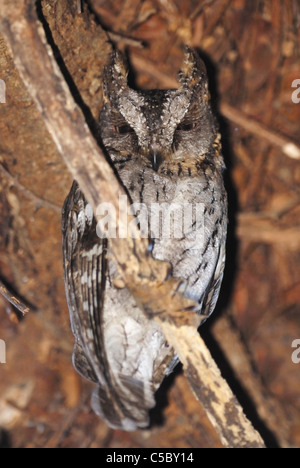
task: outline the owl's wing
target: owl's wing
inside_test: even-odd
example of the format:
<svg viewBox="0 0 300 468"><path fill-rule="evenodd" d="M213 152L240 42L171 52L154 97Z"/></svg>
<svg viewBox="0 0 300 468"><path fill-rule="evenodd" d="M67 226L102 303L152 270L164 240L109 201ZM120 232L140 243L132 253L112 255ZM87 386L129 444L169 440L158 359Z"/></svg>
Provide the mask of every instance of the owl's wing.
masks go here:
<svg viewBox="0 0 300 468"><path fill-rule="evenodd" d="M73 356L73 364L80 374L90 380L96 382L104 377L94 369L93 362L95 358L101 359L98 343L100 339L100 316L102 307L103 293L105 286L105 245L96 235L93 217L86 209L86 202L76 182L74 182L63 207L62 220L63 246L63 258L66 294L69 309L72 331L76 340Z"/></svg>
<svg viewBox="0 0 300 468"><path fill-rule="evenodd" d="M131 374L118 371L118 362L116 366L108 356L123 350L130 356L130 350L126 351L127 342L126 327L132 323L132 332L137 336L138 354L145 349L143 343L143 333L139 336L134 323L126 314L130 312L130 304L125 304L120 293L113 287L109 273L109 264L107 260L107 240L98 238L96 231L96 222L90 208L75 181L63 207L63 223L62 221L64 269L66 292L69 309L71 325L75 340L73 355L73 365L81 375L97 384L92 397L92 405L95 412L111 427L126 430L134 430L138 427L145 427L149 425L148 410L155 405L154 393L170 366L170 358L163 358L152 362L150 356L148 365L153 373L148 382ZM104 302L109 296L113 298L114 307L118 307L120 320L115 323L112 317L108 324L103 323ZM151 324L147 324L144 329L148 331L148 346L152 347L151 336ZM128 364L137 368L137 362L131 362L129 358ZM134 342L131 350L135 347Z"/></svg>
<svg viewBox="0 0 300 468"><path fill-rule="evenodd" d="M64 269L66 295L69 309L71 326L75 339L73 354L73 365L82 376L98 384L95 390L93 398L93 405L96 412L112 427L121 428L123 415L115 403L115 397L112 393L103 342L101 326L101 315L103 307L107 265L106 254L106 240L99 238L96 233L95 220L88 205L76 182L74 182L63 208L62 224Z"/></svg>
<svg viewBox="0 0 300 468"><path fill-rule="evenodd" d="M207 318L211 315L215 308L218 300L219 295L224 273L226 255L225 248L225 241L220 244L216 258L215 269L208 287L204 296L202 299L202 306L201 315ZM205 320L200 323L204 323Z"/></svg>

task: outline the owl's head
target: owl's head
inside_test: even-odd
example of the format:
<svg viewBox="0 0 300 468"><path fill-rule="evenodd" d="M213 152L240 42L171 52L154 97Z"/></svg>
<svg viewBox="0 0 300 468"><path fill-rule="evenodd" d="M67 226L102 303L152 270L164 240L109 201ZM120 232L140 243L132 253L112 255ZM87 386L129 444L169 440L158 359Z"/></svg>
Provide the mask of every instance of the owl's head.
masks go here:
<svg viewBox="0 0 300 468"><path fill-rule="evenodd" d="M216 123L211 110L207 76L205 67L202 61L192 49L186 47L183 64L178 76L179 85L178 89L163 90L138 91L129 87L127 81L127 70L122 55L118 52L114 52L110 66L105 70L103 82L104 98L105 104L100 116L100 125L102 140L113 161L123 160L127 158L141 159L145 164L157 171L164 163L196 160L200 161L209 151L217 135Z"/></svg>

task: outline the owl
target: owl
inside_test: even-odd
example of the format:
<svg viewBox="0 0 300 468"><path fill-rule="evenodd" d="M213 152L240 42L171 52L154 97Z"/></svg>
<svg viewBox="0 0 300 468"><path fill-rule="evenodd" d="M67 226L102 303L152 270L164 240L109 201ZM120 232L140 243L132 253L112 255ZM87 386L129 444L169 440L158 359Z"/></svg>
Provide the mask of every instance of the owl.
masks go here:
<svg viewBox="0 0 300 468"><path fill-rule="evenodd" d="M170 263L170 274L181 279L180 292L197 303L196 312L200 324L213 312L218 297L224 270L227 221L227 200L223 180L224 165L217 124L211 108L207 76L204 64L195 51L187 47L178 77L179 89L138 91L128 86L126 65L120 53L115 50L103 78L104 105L99 118L100 135L108 158L131 203L139 228L149 243L149 253L156 259ZM63 208L62 226L65 285L72 329L75 339L73 362L75 369L84 377L97 384L92 395L92 408L110 427L130 431L149 426L149 410L155 406L155 393L162 381L174 368L178 361L175 351L167 342L158 324L146 316L126 287L119 279L117 266L110 249L110 238L100 221L96 218L75 180Z"/></svg>

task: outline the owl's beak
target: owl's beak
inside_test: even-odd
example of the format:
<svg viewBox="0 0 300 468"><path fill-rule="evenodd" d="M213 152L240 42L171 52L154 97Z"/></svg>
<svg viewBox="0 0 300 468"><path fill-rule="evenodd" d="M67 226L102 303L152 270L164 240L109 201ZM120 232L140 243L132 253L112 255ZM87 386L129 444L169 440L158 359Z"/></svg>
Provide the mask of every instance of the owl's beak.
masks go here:
<svg viewBox="0 0 300 468"><path fill-rule="evenodd" d="M158 170L159 165L158 162L158 153L152 153L151 158L152 162L152 166L153 170L157 172Z"/></svg>
<svg viewBox="0 0 300 468"><path fill-rule="evenodd" d="M153 170L157 172L162 161L162 157L160 153L155 146L156 145L152 145L150 151L150 156Z"/></svg>

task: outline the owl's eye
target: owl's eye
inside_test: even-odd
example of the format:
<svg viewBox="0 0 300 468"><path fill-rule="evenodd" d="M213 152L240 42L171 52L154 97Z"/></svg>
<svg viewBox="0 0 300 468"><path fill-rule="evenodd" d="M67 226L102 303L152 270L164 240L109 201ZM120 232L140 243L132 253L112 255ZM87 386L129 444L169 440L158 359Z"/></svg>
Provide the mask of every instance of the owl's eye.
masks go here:
<svg viewBox="0 0 300 468"><path fill-rule="evenodd" d="M176 129L178 131L182 131L186 132L191 131L197 128L199 124L199 122L186 122L179 124Z"/></svg>
<svg viewBox="0 0 300 468"><path fill-rule="evenodd" d="M124 125L114 126L114 129L117 134L124 135L131 133L135 133L134 132L133 128L130 125L126 124L122 124Z"/></svg>

